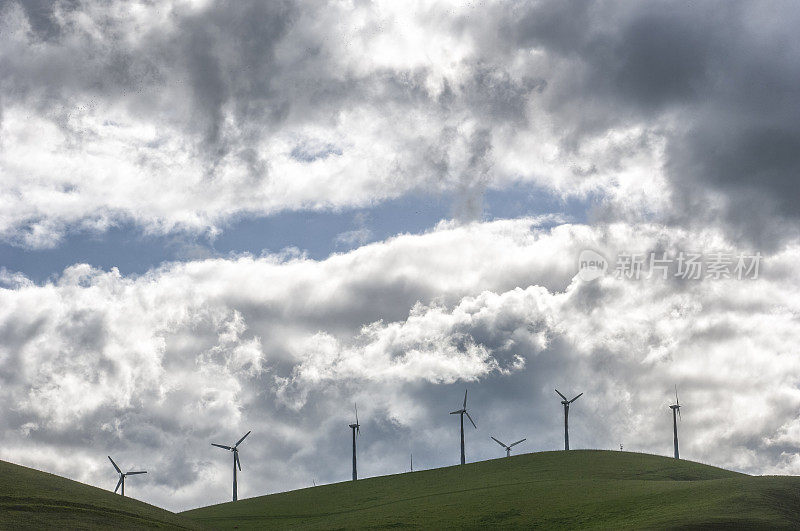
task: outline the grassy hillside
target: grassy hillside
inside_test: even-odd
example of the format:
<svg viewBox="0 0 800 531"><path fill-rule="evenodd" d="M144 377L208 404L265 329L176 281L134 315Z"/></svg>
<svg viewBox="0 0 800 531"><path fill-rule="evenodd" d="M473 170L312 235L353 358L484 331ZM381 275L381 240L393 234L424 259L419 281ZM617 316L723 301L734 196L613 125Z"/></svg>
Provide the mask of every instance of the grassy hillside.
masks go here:
<svg viewBox="0 0 800 531"><path fill-rule="evenodd" d="M800 526L800 477L752 477L701 464L656 456L623 452L579 451L529 454L453 467L388 476L316 487L211 506L182 513L214 528L254 528L307 529L427 527L510 528L672 528L745 526L752 528L787 528Z"/></svg>
<svg viewBox="0 0 800 531"><path fill-rule="evenodd" d="M167 511L130 498L116 495L111 492L93 487L58 476L2 461L0 461L0 529L136 529L153 528L176 529L197 529L202 526L193 521Z"/></svg>

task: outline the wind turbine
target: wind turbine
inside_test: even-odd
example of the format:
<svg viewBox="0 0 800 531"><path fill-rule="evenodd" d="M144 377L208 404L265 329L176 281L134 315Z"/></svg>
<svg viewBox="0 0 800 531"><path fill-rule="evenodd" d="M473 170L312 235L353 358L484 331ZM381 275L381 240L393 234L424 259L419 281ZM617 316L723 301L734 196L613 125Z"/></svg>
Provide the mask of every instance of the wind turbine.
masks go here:
<svg viewBox="0 0 800 531"><path fill-rule="evenodd" d="M352 463L353 467L352 474L352 480L355 481L357 480L357 469L356 446L356 435L360 433L360 425L358 420L357 409L357 405L354 404L356 420L357 421L353 424L348 425L352 430L352 450L353 454Z"/></svg>
<svg viewBox="0 0 800 531"><path fill-rule="evenodd" d="M570 400L569 400L561 393L555 388L555 392L563 399L561 403L564 405L564 412L565 444L565 450L569 450L568 420L569 405L580 397L584 393L581 393Z"/></svg>
<svg viewBox="0 0 800 531"><path fill-rule="evenodd" d="M523 439L513 443L511 445L507 445L503 443L495 437L491 436L491 440L492 439L500 445L505 448L507 453L507 457L510 457L511 453L511 448L516 445L526 440L526 438L523 438Z"/></svg>
<svg viewBox="0 0 800 531"><path fill-rule="evenodd" d="M672 409L673 417L674 445L674 458L679 460L678 432L677 431L677 420L680 416L680 406L678 398L677 387L675 387L676 400L675 404L668 406Z"/></svg>
<svg viewBox="0 0 800 531"><path fill-rule="evenodd" d="M114 491L115 494L119 490L120 486L122 487L121 494L124 498L125 492L125 477L129 475L144 474L148 472L144 471L131 471L124 474L110 456L108 456L109 459L119 475L119 480Z"/></svg>
<svg viewBox="0 0 800 531"><path fill-rule="evenodd" d="M461 465L465 464L465 457L464 434L464 424L463 419L465 414L469 419L473 426L477 429L477 427L471 417L467 411L466 407L467 397L467 392L465 389L465 395L464 399L463 406L460 410L450 412L450 414L460 414L461 438Z"/></svg>
<svg viewBox="0 0 800 531"><path fill-rule="evenodd" d="M241 467L238 455L238 447L251 432L249 431L231 447L214 443L210 443L214 446L225 449L233 453L233 501L237 501L237 465L240 472L241 471Z"/></svg>

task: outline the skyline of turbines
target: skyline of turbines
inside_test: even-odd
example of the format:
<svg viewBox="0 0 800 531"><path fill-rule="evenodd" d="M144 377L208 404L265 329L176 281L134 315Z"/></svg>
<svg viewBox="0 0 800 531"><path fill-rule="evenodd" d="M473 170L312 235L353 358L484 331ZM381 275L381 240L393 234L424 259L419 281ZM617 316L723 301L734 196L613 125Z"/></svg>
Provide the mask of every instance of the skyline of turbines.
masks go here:
<svg viewBox="0 0 800 531"><path fill-rule="evenodd" d="M237 469L242 470L237 448L253 431L249 431L232 446L211 443L211 445L233 452L233 473L232 496L233 501L237 501L238 497ZM460 418L460 436L461 464L466 464L464 425L463 418L465 414L476 430L477 426L467 409L468 390L466 389L461 409L450 412L451 415L458 414ZM354 404L355 423L349 424L352 431L352 480L356 481L358 477L357 472L357 451L356 438L360 433L360 425L357 408L357 404ZM677 420L681 417L680 410L681 406L678 397L677 386L675 386L675 403L669 406L673 413L673 432L674 454L675 459L679 459L679 452L677 426ZM554 390L562 399L561 403L564 407L564 432L565 450L569 450L569 441L568 422L569 406L584 394L583 392L568 400L558 389ZM126 476L147 473L147 471L132 471L123 473L112 458L108 456L109 460L112 464L120 477L114 492L115 493L122 487L121 495L124 496L124 485ZM506 450L506 457L510 457L512 448L528 439L524 438L507 445L495 437L489 437ZM410 470L413 471L413 453L410 453Z"/></svg>

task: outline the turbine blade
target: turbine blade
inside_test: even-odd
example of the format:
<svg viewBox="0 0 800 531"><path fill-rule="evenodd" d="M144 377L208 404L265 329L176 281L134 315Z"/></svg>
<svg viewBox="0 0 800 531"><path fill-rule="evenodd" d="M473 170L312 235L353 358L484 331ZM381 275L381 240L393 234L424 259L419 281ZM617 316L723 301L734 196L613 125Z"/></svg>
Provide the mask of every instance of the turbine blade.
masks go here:
<svg viewBox="0 0 800 531"><path fill-rule="evenodd" d="M123 480L122 476L121 475L117 484L117 485L114 490L114 493L118 493L117 492L120 486L121 485Z"/></svg>
<svg viewBox="0 0 800 531"><path fill-rule="evenodd" d="M459 414L464 410L456 410L458 411L453 411L449 413L451 414Z"/></svg>
<svg viewBox="0 0 800 531"><path fill-rule="evenodd" d="M357 408L357 404L354 403L355 414L356 418L356 425L360 424L359 423L358 418Z"/></svg>
<svg viewBox="0 0 800 531"><path fill-rule="evenodd" d="M570 402L571 403L578 399L583 393L580 393L580 394L576 396L568 402Z"/></svg>
<svg viewBox="0 0 800 531"><path fill-rule="evenodd" d="M680 406L677 408L679 420L682 420L680 410Z"/></svg>
<svg viewBox="0 0 800 531"><path fill-rule="evenodd" d="M556 389L555 390L555 391L558 395L562 397L562 399L566 401L567 399L561 392Z"/></svg>
<svg viewBox="0 0 800 531"><path fill-rule="evenodd" d="M676 401L676 405L679 405L678 394L677 390L677 386L675 386Z"/></svg>
<svg viewBox="0 0 800 531"><path fill-rule="evenodd" d="M146 474L148 472L144 471L133 471L126 473L126 475L127 475Z"/></svg>
<svg viewBox="0 0 800 531"><path fill-rule="evenodd" d="M108 456L109 459L116 470L117 472L121 474L122 473L120 469L110 456Z"/></svg>
<svg viewBox="0 0 800 531"><path fill-rule="evenodd" d="M238 445L252 432L250 431L248 431L242 438L238 440L234 446L234 448L239 446Z"/></svg>
<svg viewBox="0 0 800 531"><path fill-rule="evenodd" d="M234 449L229 446L213 443L211 443L212 446L214 446L222 448L230 451Z"/></svg>
<svg viewBox="0 0 800 531"><path fill-rule="evenodd" d="M467 411L465 410L464 412L469 419L470 421L473 425L476 430L477 428L473 420Z"/></svg>
<svg viewBox="0 0 800 531"><path fill-rule="evenodd" d="M494 437L492 436L490 436L494 441L505 448L507 447L506 445Z"/></svg>
<svg viewBox="0 0 800 531"><path fill-rule="evenodd" d="M526 439L527 438L523 438L523 439L513 443L508 447L513 447L513 446L525 441Z"/></svg>
<svg viewBox="0 0 800 531"><path fill-rule="evenodd" d="M233 455L235 455L236 466L237 464L239 471L241 471L241 466L240 461L238 456L238 452L237 452Z"/></svg>
<svg viewBox="0 0 800 531"><path fill-rule="evenodd" d="M463 404L463 408L466 408L467 398L467 390L465 390L465 395Z"/></svg>

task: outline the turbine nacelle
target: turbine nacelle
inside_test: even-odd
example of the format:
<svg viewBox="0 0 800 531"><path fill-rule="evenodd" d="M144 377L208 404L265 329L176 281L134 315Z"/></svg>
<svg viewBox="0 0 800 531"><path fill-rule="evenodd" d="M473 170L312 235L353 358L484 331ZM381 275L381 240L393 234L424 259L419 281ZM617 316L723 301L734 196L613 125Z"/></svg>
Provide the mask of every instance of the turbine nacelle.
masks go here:
<svg viewBox="0 0 800 531"><path fill-rule="evenodd" d="M578 394L578 395L571 399L567 399L566 396L556 389L555 388L555 392L563 399L561 402L563 405L567 406L578 399L583 393Z"/></svg>
<svg viewBox="0 0 800 531"><path fill-rule="evenodd" d="M212 446L218 447L233 452L238 452L238 447L252 431L249 431L242 437L232 446L223 445L215 443L211 443Z"/></svg>

